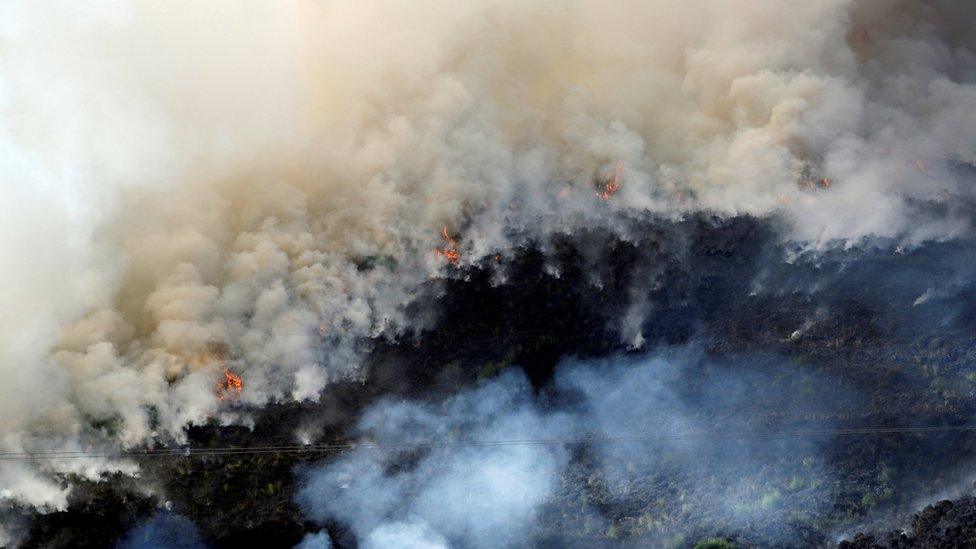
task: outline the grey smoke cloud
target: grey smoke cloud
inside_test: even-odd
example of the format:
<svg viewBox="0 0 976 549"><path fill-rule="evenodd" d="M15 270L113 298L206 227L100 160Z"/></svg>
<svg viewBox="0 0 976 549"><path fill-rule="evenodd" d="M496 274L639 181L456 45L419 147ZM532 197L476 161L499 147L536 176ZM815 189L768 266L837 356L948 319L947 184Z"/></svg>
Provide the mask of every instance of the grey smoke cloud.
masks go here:
<svg viewBox="0 0 976 549"><path fill-rule="evenodd" d="M318 532L320 533L308 534L296 547L299 549L331 549L333 545L330 537L327 532Z"/></svg>
<svg viewBox="0 0 976 549"><path fill-rule="evenodd" d="M83 438L129 447L181 438L188 423L247 421L241 409L277 401L314 399L330 381L360 376L361 340L413 329L402 313L420 283L452 271L435 253L447 227L466 265L531 239L591 226L621 230L626 219L708 212L724 216L747 214L782 218L785 238L813 250L886 238L908 246L970 234L971 189L958 183L952 167L974 162L973 11L962 1L775 0L666 2L400 1L176 2L49 2L6 2L0 11L0 171L4 177L0 232L0 450L75 449ZM63 509L68 491L55 478L75 465L0 465L3 501ZM220 400L214 388L226 368L241 375L245 388L239 398ZM596 195L620 163L619 190L605 201ZM87 463L85 475L130 468L130 464Z"/></svg>
<svg viewBox="0 0 976 549"><path fill-rule="evenodd" d="M786 525L790 516L825 512L833 490L821 450L822 439L802 436L782 439L688 439L688 434L722 434L781 429L825 411L851 405L857 397L824 378L796 373L795 379L772 381L775 372L790 368L778 359L760 356L719 362L702 356L692 347L650 357L564 364L557 373L553 394L536 396L521 373L511 372L441 402L385 400L367 409L356 428L362 440L403 443L433 441L459 443L449 448L399 450L358 449L302 474L305 483L297 499L312 520L332 520L349 527L357 540L368 546L393 546L466 547L522 546L534 540L559 539L558 523L570 519L577 533L585 522L594 524L596 539L605 539L613 518L600 515L599 502L644 509L640 536L661 543L703 530L747 531L784 544L798 541ZM561 440L594 437L617 439L643 436L656 438L618 443L484 444L489 441ZM662 490L671 495L665 498L648 496L644 490Z"/></svg>
<svg viewBox="0 0 976 549"><path fill-rule="evenodd" d="M147 520L136 528L126 534L116 545L116 549L203 549L207 547L192 521L184 517L166 512L161 512Z"/></svg>
<svg viewBox="0 0 976 549"><path fill-rule="evenodd" d="M570 458L566 451L530 446L470 447L433 451L433 456L421 456L417 464L402 474L384 474L392 464L384 452L358 451L343 458L336 466L313 480L301 496L317 517L331 512L363 534L360 539L369 547L390 546L382 541L396 539L400 545L411 546L405 539L416 539L420 546L446 546L446 536L469 547L485 547L516 544L530 533L538 507L553 490L559 472ZM533 408L528 381L514 374L453 399L442 408L408 402L389 402L368 411L358 426L384 442L416 442L453 439L466 441L564 438L571 430L568 416L546 414Z"/></svg>

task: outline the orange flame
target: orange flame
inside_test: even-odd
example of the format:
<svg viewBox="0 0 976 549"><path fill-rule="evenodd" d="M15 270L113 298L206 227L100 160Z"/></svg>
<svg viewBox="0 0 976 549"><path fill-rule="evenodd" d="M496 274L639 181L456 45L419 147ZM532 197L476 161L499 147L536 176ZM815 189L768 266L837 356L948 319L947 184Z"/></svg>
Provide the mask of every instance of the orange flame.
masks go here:
<svg viewBox="0 0 976 549"><path fill-rule="evenodd" d="M830 178L824 177L817 181L807 179L803 179L798 182L798 188L801 190L814 190L818 188L825 189L829 189L833 182Z"/></svg>
<svg viewBox="0 0 976 549"><path fill-rule="evenodd" d="M228 369L224 369L224 378L218 382L216 390L217 395L220 400L224 400L228 395L232 396L236 396L242 393L243 389L243 382L241 377Z"/></svg>
<svg viewBox="0 0 976 549"><path fill-rule="evenodd" d="M441 248L435 248L434 252L436 257L442 257L452 264L456 264L461 259L461 254L459 250L457 241L449 234L447 226L444 226L442 230L442 236L445 241L445 245Z"/></svg>
<svg viewBox="0 0 976 549"><path fill-rule="evenodd" d="M611 177L603 181L603 190L597 194L603 200L608 200L619 190L620 184L620 179L622 172L622 165L621 161L617 161L615 166L614 175Z"/></svg>

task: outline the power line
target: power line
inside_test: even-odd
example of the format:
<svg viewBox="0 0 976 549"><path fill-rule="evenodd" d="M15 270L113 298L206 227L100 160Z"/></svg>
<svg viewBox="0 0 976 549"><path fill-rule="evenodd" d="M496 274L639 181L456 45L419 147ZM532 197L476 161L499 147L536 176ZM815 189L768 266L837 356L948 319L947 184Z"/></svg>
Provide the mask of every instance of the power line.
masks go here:
<svg viewBox="0 0 976 549"><path fill-rule="evenodd" d="M359 450L412 450L448 448L596 444L616 444L642 442L671 441L769 439L799 437L942 433L951 432L976 431L976 425L959 425L955 426L908 426L894 427L744 432L712 432L656 434L611 437L607 436L492 440L483 440L371 442L312 445L278 445L243 447L175 448L150 449L139 451L97 450L65 451L17 452L0 453L0 460L39 460L105 458L156 458L203 457L275 454L306 454L341 452Z"/></svg>

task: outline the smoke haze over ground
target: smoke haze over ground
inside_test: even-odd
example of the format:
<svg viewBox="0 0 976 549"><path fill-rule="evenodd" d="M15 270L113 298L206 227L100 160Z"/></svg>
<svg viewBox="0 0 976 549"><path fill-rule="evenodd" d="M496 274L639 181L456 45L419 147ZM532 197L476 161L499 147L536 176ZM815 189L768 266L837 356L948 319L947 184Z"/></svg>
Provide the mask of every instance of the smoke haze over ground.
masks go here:
<svg viewBox="0 0 976 549"><path fill-rule="evenodd" d="M187 442L191 425L254 425L264 407L315 402L334 385L371 379L365 360L378 344L406 341L439 322L429 302L477 270L491 272L497 285L512 279L507 258L538 248L548 275L566 281L557 259L560 239L585 241L599 235L642 259L607 319L621 346L645 350L698 322L723 324L731 348L751 309L738 309L726 319L696 318L672 271L707 286L716 263L696 263L693 219L717 225L742 218L763 228L735 234L749 262L763 263L723 289L811 304L781 339L818 338L838 313L902 335L918 320L964 331L974 317L969 309L976 123L976 10L961 0L813 0L567 1L333 0L154 2L16 0L0 5L0 175L0 452L130 449ZM559 370L555 387L578 390L596 409L552 411L536 402L539 379L509 374L457 396L456 410L431 411L418 404L378 404L357 423L367 433L404 414L418 415L397 437L464 425L464 402L481 399L492 419L469 434L574 436L580 428L615 433L600 417L627 415L600 396L620 383L615 364ZM133 460L91 458L55 461L0 461L0 505L51 511L67 508L74 480L141 474ZM345 519L360 542L399 534L476 544L463 506L453 518L430 515L421 496L408 515L388 522L392 507L363 510L351 500ZM533 517L577 458L567 449L535 448L474 456L488 471L502 462L533 473L512 535L534 531ZM400 514L419 474L442 480L443 493L426 493L430 501L457 491L455 464L424 456L392 486L363 486L363 493L377 493ZM646 413L686 422L705 402L682 402L672 387L691 358L644 371L643 390L663 392ZM355 453L310 474L321 491L346 467L381 466ZM593 260L579 279L598 288L614 285L614 274ZM850 303L854 294L891 315L875 319ZM316 521L331 513L309 495L308 509ZM735 388L752 374L745 367L722 382ZM690 494L701 487L697 472L687 474ZM0 521L0 544L15 529Z"/></svg>
<svg viewBox="0 0 976 549"><path fill-rule="evenodd" d="M798 543L797 534L786 525L794 514L818 514L827 506L832 486L818 438L812 435L776 439L722 438L733 433L747 433L758 428L787 431L812 418L852 408L856 400L842 388L805 374L783 377L784 361L756 356L722 364L704 360L695 350L681 349L659 357L564 365L556 374L554 401L536 402L525 379L512 371L474 390L459 394L440 405L387 401L375 405L362 416L358 429L369 438L389 442L449 441L460 447L384 452L369 448L352 452L322 468L306 473L308 485L298 496L311 518L337 520L349 526L360 545L386 547L378 541L395 530L405 546L488 547L568 543L559 531L562 522L588 523L602 535L600 513L610 506L641 507L640 526L655 544L667 543L696 530L722 529L729 533L747 530L765 542ZM509 444L464 446L464 442L589 439L608 439L593 443ZM590 492L593 508L567 509L556 503L574 491ZM646 489L669 482L674 492L666 503L647 498ZM780 494L767 471L773 466L792 483L791 494ZM776 414L782 414L770 424L756 425L748 419ZM565 479L576 477L589 480L576 484ZM828 392L834 396L828 403L820 398Z"/></svg>

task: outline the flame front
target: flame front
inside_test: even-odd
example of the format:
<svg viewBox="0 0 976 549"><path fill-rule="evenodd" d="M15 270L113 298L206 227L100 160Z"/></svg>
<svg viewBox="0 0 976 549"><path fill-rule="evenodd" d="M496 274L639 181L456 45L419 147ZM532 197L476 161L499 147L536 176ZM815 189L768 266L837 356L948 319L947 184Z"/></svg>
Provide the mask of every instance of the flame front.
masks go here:
<svg viewBox="0 0 976 549"><path fill-rule="evenodd" d="M456 264L461 259L461 254L459 250L457 241L449 234L447 226L444 226L441 233L446 245L440 248L435 248L434 253L438 258L442 257L452 264Z"/></svg>
<svg viewBox="0 0 976 549"><path fill-rule="evenodd" d="M223 375L223 379L218 382L216 390L217 395L220 400L224 400L228 395L235 396L240 395L243 390L243 382L241 377L237 374L228 369L225 369Z"/></svg>
<svg viewBox="0 0 976 549"><path fill-rule="evenodd" d="M603 182L603 190L597 194L603 200L608 200L619 190L620 184L620 179L622 172L622 163L617 160L615 167L613 176Z"/></svg>

